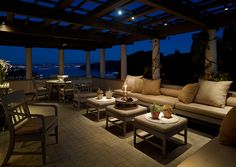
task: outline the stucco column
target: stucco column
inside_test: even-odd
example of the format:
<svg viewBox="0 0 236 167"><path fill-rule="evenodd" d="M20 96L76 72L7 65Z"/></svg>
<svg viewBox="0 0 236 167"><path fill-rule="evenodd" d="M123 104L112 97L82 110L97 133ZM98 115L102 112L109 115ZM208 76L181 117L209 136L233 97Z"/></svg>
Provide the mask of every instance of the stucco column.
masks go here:
<svg viewBox="0 0 236 167"><path fill-rule="evenodd" d="M205 77L207 78L213 73L217 72L217 47L216 34L216 30L214 29L209 29L208 31L209 39L205 52L205 75L206 75Z"/></svg>
<svg viewBox="0 0 236 167"><path fill-rule="evenodd" d="M26 48L26 81L28 79L32 79L32 48Z"/></svg>
<svg viewBox="0 0 236 167"><path fill-rule="evenodd" d="M64 73L64 49L59 49L59 75L63 75Z"/></svg>
<svg viewBox="0 0 236 167"><path fill-rule="evenodd" d="M105 70L105 51L102 47L100 50L100 78L104 78Z"/></svg>
<svg viewBox="0 0 236 167"><path fill-rule="evenodd" d="M86 51L86 77L89 78L91 77L90 66L90 51Z"/></svg>
<svg viewBox="0 0 236 167"><path fill-rule="evenodd" d="M121 47L121 79L123 82L126 78L127 72L127 56L126 49L126 45L122 44Z"/></svg>
<svg viewBox="0 0 236 167"><path fill-rule="evenodd" d="M153 39L152 42L152 79L160 79L160 40L158 39Z"/></svg>

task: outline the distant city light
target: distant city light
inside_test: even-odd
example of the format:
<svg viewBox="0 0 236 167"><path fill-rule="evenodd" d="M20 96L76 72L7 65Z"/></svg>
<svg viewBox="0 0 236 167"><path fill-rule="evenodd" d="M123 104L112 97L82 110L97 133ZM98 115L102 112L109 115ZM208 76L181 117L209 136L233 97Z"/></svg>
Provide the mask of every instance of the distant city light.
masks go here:
<svg viewBox="0 0 236 167"><path fill-rule="evenodd" d="M118 10L118 15L122 15L124 13L120 10Z"/></svg>
<svg viewBox="0 0 236 167"><path fill-rule="evenodd" d="M135 19L134 15L132 18L131 16L131 20L135 20Z"/></svg>

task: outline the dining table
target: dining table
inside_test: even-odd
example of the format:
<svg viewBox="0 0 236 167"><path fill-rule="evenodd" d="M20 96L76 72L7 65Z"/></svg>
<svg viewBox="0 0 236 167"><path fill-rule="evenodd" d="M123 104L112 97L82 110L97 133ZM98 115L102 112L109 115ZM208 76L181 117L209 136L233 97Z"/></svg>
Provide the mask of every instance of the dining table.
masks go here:
<svg viewBox="0 0 236 167"><path fill-rule="evenodd" d="M49 88L50 99L52 97L53 91L56 91L56 93L58 96L58 100L60 100L60 89L63 88L66 84L70 84L73 82L70 80L62 80L56 79L52 79L50 80L46 80L47 87Z"/></svg>

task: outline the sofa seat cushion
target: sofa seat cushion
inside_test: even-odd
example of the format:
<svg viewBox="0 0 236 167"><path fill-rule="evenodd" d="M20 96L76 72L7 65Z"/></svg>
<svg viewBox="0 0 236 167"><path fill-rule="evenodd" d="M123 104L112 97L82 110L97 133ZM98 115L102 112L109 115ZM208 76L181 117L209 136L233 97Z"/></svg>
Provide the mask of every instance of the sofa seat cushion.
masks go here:
<svg viewBox="0 0 236 167"><path fill-rule="evenodd" d="M178 165L178 167L223 167L233 167L235 166L236 148L220 144L220 143L217 136L216 138L215 138L205 145L195 153L191 156Z"/></svg>
<svg viewBox="0 0 236 167"><path fill-rule="evenodd" d="M139 100L144 102L149 103L151 104L156 103L160 105L162 105L167 104L172 106L173 108L176 102L178 102L178 99L179 98L175 97L160 95L145 95L138 93L129 93L128 95L132 97L136 97Z"/></svg>
<svg viewBox="0 0 236 167"><path fill-rule="evenodd" d="M174 97L178 97L178 96L181 91L181 89L177 89L176 87L176 89L172 88L160 88L160 91L162 95L165 95Z"/></svg>
<svg viewBox="0 0 236 167"><path fill-rule="evenodd" d="M188 112L194 113L211 117L219 119L223 119L231 108L232 108L231 106L227 106L224 108L220 108L212 106L205 105L203 104L193 103L187 104L180 102L179 102L175 104L175 108Z"/></svg>

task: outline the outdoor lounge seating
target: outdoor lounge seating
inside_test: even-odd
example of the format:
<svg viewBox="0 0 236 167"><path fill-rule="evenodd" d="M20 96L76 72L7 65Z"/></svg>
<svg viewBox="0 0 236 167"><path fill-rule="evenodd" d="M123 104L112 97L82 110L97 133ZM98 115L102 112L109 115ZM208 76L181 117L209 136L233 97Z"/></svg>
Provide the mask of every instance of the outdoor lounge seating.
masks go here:
<svg viewBox="0 0 236 167"><path fill-rule="evenodd" d="M51 135L52 132L55 137L57 144L58 142L58 127L57 108L55 105L45 104L30 104L35 105L43 108L44 111L55 112L51 115L47 116L36 114L31 114L28 106L29 106L25 100L24 91L17 91L2 97L2 103L4 110L9 130L10 139L9 144L8 150L2 165L6 165L12 154L13 155L17 155L26 154L24 155L33 154L41 154L43 163L44 165L46 162L46 140L47 136ZM29 152L17 152L13 150L17 142L28 142L30 141L37 141L41 142L41 151Z"/></svg>
<svg viewBox="0 0 236 167"><path fill-rule="evenodd" d="M160 94L156 95L150 94L144 94L141 92L131 91L132 87L127 92L128 96L134 97L138 99L139 104L143 105L148 106L154 103L161 105L167 104L171 105L174 109L175 113L183 116L214 124L219 125L224 118L225 116L228 112L233 106L236 106L236 96L234 92L228 92L226 97L225 98L225 102L224 107L218 107L213 105L200 103L193 99L190 103L185 103L180 101L178 97L184 87L172 85L160 85L159 90L160 88ZM117 90L113 90L116 95L116 96L123 95L123 90L119 89ZM129 77L133 80L137 79L138 78L140 79L139 75L138 77ZM222 96L220 95L215 95L217 96L213 96L213 98L217 99L216 97ZM135 83L133 82L129 81L126 83ZM195 97L197 95L194 95L194 99ZM147 85L143 85L141 86L145 86Z"/></svg>

